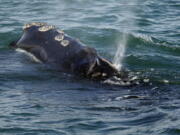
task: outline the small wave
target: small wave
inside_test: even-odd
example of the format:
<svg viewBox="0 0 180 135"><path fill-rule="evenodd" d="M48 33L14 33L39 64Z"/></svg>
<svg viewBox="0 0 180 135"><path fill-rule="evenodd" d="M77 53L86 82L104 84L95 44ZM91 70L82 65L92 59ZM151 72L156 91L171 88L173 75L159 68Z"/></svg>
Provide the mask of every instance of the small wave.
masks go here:
<svg viewBox="0 0 180 135"><path fill-rule="evenodd" d="M10 115L19 116L25 117L34 116L38 116L38 114L32 113L13 113Z"/></svg>
<svg viewBox="0 0 180 135"><path fill-rule="evenodd" d="M10 42L11 42L18 39L18 38L20 34L20 32L15 30L13 31L2 33L0 33L0 47L3 48L7 48Z"/></svg>
<svg viewBox="0 0 180 135"><path fill-rule="evenodd" d="M180 128L169 128L167 129L163 132L161 133L164 134L175 135L179 135L180 133Z"/></svg>
<svg viewBox="0 0 180 135"><path fill-rule="evenodd" d="M101 111L108 112L106 111L111 112L115 112L128 111L134 111L138 110L138 109L134 107L135 108L131 107L120 107L108 106L110 107L106 106L108 107L96 107L88 108L88 110L95 111Z"/></svg>
<svg viewBox="0 0 180 135"><path fill-rule="evenodd" d="M107 128L106 128L102 130L99 131L103 133L104 134L108 134L106 133L113 134L115 133L113 132L117 132L122 131L119 133L120 135L123 130L127 130L130 128L127 126L128 127L124 126L112 126Z"/></svg>
<svg viewBox="0 0 180 135"><path fill-rule="evenodd" d="M73 130L71 129L85 130L97 130L102 129L106 127L107 127L106 123L105 123L101 121L94 121L90 122L82 122L71 125L67 127L68 131L69 129Z"/></svg>
<svg viewBox="0 0 180 135"><path fill-rule="evenodd" d="M115 100L131 99L143 99L148 98L144 96L132 95L124 95L126 96L116 97Z"/></svg>
<svg viewBox="0 0 180 135"><path fill-rule="evenodd" d="M162 113L152 114L151 112L151 115L149 115L142 117L142 116L139 118L134 119L125 121L122 122L123 125L130 126L148 125L151 123L154 123L159 121L163 119L166 115L167 114Z"/></svg>
<svg viewBox="0 0 180 135"><path fill-rule="evenodd" d="M152 54L136 53L134 54L126 55L125 57L125 61L129 64L133 65L135 67L139 66L139 67L141 66L147 68L168 68L173 65L173 67L170 67L175 69L177 68L178 69L180 65L178 64L180 64L178 60L179 60L179 57L175 56L167 55L162 55L154 53ZM175 61L177 65L174 65L174 63Z"/></svg>
<svg viewBox="0 0 180 135"><path fill-rule="evenodd" d="M138 34L133 33L135 34L128 34L127 38L128 42L127 44L128 44L129 49L138 49L139 52L144 51L149 50L149 49L154 52L160 51L165 53L170 53L170 54L179 56L180 49L180 45L173 43L168 42L166 41L162 41L156 38L146 35L142 34L140 34L136 33Z"/></svg>
<svg viewBox="0 0 180 135"><path fill-rule="evenodd" d="M146 42L152 42L153 44L153 38L150 36L143 34L133 34L134 38L138 38L143 41Z"/></svg>
<svg viewBox="0 0 180 135"><path fill-rule="evenodd" d="M60 132L56 130L50 129L39 129L27 128L15 127L11 127L9 128L0 128L0 133L15 134L13 133L20 134L21 133L26 134L30 133L30 134L34 133L35 134L39 133L40 134L46 134L44 133L48 134L46 133L51 134L60 134L64 135L65 133L64 132Z"/></svg>

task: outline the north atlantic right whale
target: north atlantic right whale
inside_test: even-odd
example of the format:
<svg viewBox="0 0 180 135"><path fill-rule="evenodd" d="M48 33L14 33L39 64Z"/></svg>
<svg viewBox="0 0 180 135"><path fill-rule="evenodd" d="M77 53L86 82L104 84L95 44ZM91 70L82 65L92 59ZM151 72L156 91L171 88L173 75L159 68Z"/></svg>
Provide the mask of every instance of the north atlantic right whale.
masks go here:
<svg viewBox="0 0 180 135"><path fill-rule="evenodd" d="M60 30L54 26L43 23L35 22L37 23L33 23L25 24L23 28L23 32L22 36L18 40L11 43L10 46L14 48L19 48L24 50L30 53L35 56L38 60L44 63L51 64L55 64L57 68L61 71L75 74L76 75L81 76L92 79L99 80L105 80L112 77L116 77L127 82L128 78L128 75L124 72L119 71L111 62L98 55L97 51L93 48L87 46L80 42L80 41L73 38L64 33L62 30ZM127 85L131 84L128 81Z"/></svg>

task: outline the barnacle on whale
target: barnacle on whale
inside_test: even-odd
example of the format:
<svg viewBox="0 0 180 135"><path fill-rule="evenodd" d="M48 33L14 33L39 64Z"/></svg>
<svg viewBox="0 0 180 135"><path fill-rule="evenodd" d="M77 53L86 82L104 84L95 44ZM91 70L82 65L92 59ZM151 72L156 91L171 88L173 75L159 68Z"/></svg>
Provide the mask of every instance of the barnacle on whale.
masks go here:
<svg viewBox="0 0 180 135"><path fill-rule="evenodd" d="M41 26L48 25L46 23L38 22L32 22L34 23L30 23L34 26Z"/></svg>
<svg viewBox="0 0 180 135"><path fill-rule="evenodd" d="M55 26L51 25L45 25L41 27L38 29L40 32L45 32L55 28Z"/></svg>
<svg viewBox="0 0 180 135"><path fill-rule="evenodd" d="M24 30L31 27L33 25L31 24L25 24L23 27Z"/></svg>
<svg viewBox="0 0 180 135"><path fill-rule="evenodd" d="M62 41L64 39L64 35L62 34L60 34L54 37L56 38L53 38L57 41Z"/></svg>
<svg viewBox="0 0 180 135"><path fill-rule="evenodd" d="M61 43L62 46L68 46L69 45L69 41L67 40L62 40Z"/></svg>
<svg viewBox="0 0 180 135"><path fill-rule="evenodd" d="M25 24L23 27L24 30L33 26L43 26L47 24L45 23L37 22L33 22L31 23Z"/></svg>

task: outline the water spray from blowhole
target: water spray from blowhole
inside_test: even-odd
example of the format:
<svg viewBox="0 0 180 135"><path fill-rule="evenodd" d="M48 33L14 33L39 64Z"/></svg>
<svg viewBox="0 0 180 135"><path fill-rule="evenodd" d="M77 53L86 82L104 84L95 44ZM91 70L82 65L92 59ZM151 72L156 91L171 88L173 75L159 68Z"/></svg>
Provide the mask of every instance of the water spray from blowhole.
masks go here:
<svg viewBox="0 0 180 135"><path fill-rule="evenodd" d="M118 42L117 50L114 57L113 63L116 68L120 71L121 71L123 65L122 64L123 59L125 54L127 43L127 35L123 33L122 37Z"/></svg>
<svg viewBox="0 0 180 135"><path fill-rule="evenodd" d="M125 28L122 28L122 36L118 39L117 50L114 57L113 62L114 65L120 72L122 69L123 64L122 64L124 57L128 41L128 33L131 33L132 32L132 28L135 27L135 22L134 18L135 14L134 10L138 2L139 1L135 0L133 1L124 3L125 6L129 6L126 11L126 8L125 10L126 12L124 14L124 20L122 20L128 23L123 27Z"/></svg>

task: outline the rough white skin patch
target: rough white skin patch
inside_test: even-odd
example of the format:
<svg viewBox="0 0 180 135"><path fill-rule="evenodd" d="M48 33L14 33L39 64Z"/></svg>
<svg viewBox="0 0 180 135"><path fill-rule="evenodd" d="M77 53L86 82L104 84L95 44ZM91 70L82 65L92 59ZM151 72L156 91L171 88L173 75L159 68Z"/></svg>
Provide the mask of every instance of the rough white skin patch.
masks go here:
<svg viewBox="0 0 180 135"><path fill-rule="evenodd" d="M50 25L46 25L41 27L38 29L40 32L45 32L55 28L55 26Z"/></svg>
<svg viewBox="0 0 180 135"><path fill-rule="evenodd" d="M36 22L32 22L34 23L30 23L34 26L41 26L48 25L46 23Z"/></svg>
<svg viewBox="0 0 180 135"><path fill-rule="evenodd" d="M31 27L33 25L29 24L25 24L23 27L24 30Z"/></svg>
<svg viewBox="0 0 180 135"><path fill-rule="evenodd" d="M31 53L28 52L22 49L19 48L15 50L18 52L23 53L28 56L34 61L38 63L42 63L40 60Z"/></svg>
<svg viewBox="0 0 180 135"><path fill-rule="evenodd" d="M62 41L64 39L64 35L60 34L54 37L56 38L53 38L57 41Z"/></svg>
<svg viewBox="0 0 180 135"><path fill-rule="evenodd" d="M31 27L32 26L42 26L46 25L46 23L34 22L26 24L23 26L23 28L24 30Z"/></svg>
<svg viewBox="0 0 180 135"><path fill-rule="evenodd" d="M62 40L61 43L62 46L68 46L69 45L69 41L67 40Z"/></svg>

